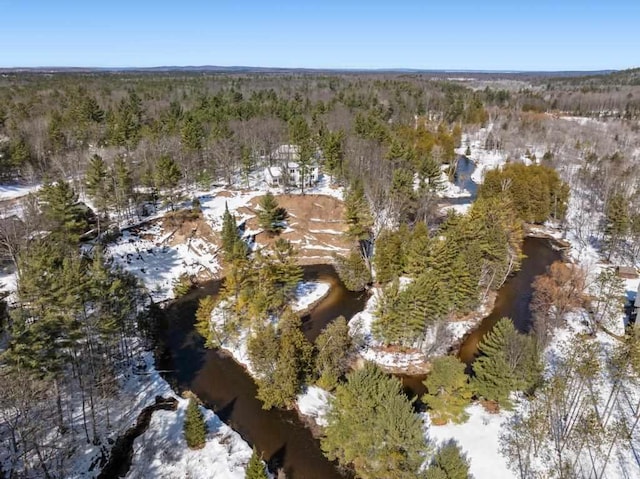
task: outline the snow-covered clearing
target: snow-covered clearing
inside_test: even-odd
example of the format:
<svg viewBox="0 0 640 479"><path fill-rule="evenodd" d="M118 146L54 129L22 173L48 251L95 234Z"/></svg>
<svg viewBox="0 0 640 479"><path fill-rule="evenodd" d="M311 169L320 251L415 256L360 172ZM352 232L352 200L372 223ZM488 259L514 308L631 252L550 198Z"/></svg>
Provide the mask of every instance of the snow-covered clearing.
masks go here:
<svg viewBox="0 0 640 479"><path fill-rule="evenodd" d="M137 234L129 230L124 231L122 235L115 243L110 245L108 250L115 264L132 273L142 281L155 302L173 298L173 282L183 274L199 277L205 272L208 277L212 277L217 273L219 266L216 257L215 245L209 244L199 238L189 238L186 243L179 244L172 246L168 243L168 235L159 224L155 224L142 230Z"/></svg>
<svg viewBox="0 0 640 479"><path fill-rule="evenodd" d="M173 284L183 273L202 280L217 277L221 268L217 253L219 245L212 242L210 237L202 237L202 228L196 225L192 234L182 232L184 238L177 242L173 236L181 226L167 226L167 209L160 209L138 226L127 229L115 243L109 246L108 250L116 264L136 275L145 285L154 300L159 301L173 298ZM263 240L255 220L256 212L255 199L269 191L275 194L282 193L279 189L268 187L256 177L250 184L257 188L248 190L232 190L220 187L207 191L189 192L199 199L203 219L214 235L222 231L222 218L226 207L234 215L239 226L246 222L248 226L244 237L248 240L257 235ZM301 230L293 223L281 236L296 244L307 261L315 259L324 262L331 260L330 254L318 254L317 251L343 252L345 248L340 244L329 243L330 238L342 239L342 231L338 229L309 229L301 219ZM303 206L320 198L311 195L321 195L342 199L342 189L331 187L329 177L322 177L318 185L305 190L306 197L282 197L282 201ZM322 209L323 204L307 206L313 210ZM190 201L178 206L183 209L190 207ZM263 246L252 242L253 249ZM306 232L316 234L307 238Z"/></svg>

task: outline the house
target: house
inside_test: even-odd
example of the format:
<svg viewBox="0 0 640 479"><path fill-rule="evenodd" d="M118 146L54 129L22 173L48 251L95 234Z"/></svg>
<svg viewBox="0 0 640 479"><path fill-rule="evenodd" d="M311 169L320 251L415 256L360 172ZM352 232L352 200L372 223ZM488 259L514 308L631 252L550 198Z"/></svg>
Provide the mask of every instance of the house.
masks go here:
<svg viewBox="0 0 640 479"><path fill-rule="evenodd" d="M319 161L322 159L319 150L314 153L308 165L303 166L299 163L300 157L298 145L282 145L273 151L270 157L271 161L269 162L275 165L264 167L264 179L270 187L287 186L301 187L303 180L305 188L311 186L317 182L319 178Z"/></svg>

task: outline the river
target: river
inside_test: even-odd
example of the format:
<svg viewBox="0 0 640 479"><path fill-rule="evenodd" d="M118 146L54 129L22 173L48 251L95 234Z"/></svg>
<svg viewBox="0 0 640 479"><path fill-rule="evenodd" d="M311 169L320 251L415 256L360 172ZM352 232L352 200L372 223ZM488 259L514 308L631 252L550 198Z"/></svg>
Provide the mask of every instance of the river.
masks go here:
<svg viewBox="0 0 640 479"><path fill-rule="evenodd" d="M465 337L459 351L459 358L468 365L474 361L478 354L478 345L482 338L497 322L501 317L508 317L512 319L518 331L525 333L531 330L532 322L532 317L529 307L533 291L532 284L535 277L545 273L547 268L555 261L562 259L561 252L553 248L551 240L542 238L528 237L524 239L523 253L526 257L522 262L520 270L510 277L499 290L492 312L484 318L478 327Z"/></svg>
<svg viewBox="0 0 640 479"><path fill-rule="evenodd" d="M162 323L159 333L159 369L171 371L164 376L177 391L191 390L226 423L238 432L246 440L262 452L272 471L282 467L288 479L334 479L350 477L348 472L343 471L323 456L318 440L314 438L296 412L277 409L267 411L262 409L262 404L256 397L256 385L245 369L219 350L205 349L203 340L193 327L199 298L218 292L220 282L211 282L175 302L160 314ZM368 294L349 292L339 280L333 268L326 265L304 266L305 279L325 281L331 284L331 291L312 312L303 318L303 329L308 339L313 340L327 323L341 315L348 319L363 308Z"/></svg>

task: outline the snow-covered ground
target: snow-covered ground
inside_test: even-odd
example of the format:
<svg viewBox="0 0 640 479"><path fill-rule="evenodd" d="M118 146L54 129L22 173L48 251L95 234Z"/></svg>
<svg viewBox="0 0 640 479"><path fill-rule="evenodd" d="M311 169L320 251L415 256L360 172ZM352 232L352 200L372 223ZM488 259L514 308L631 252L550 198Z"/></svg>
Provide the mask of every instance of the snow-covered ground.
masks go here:
<svg viewBox="0 0 640 479"><path fill-rule="evenodd" d="M441 445L452 439L457 442L470 460L470 471L474 479L508 479L517 477L509 469L505 458L500 454L501 448L499 441L501 426L507 417L509 413L502 413L498 415L489 413L479 404L470 405L466 410L469 416L468 421L462 424L449 423L442 426L433 426L427 414L423 414L425 423L430 425L427 431L427 436L437 445Z"/></svg>
<svg viewBox="0 0 640 479"><path fill-rule="evenodd" d="M0 201L6 201L16 199L28 195L28 194L36 191L40 188L41 184L31 185L9 184L0 184Z"/></svg>
<svg viewBox="0 0 640 479"><path fill-rule="evenodd" d="M296 403L300 413L313 419L318 426L327 426L326 416L329 406L329 402L332 397L332 394L323 389L316 386L308 386L303 394L298 395Z"/></svg>
<svg viewBox="0 0 640 479"><path fill-rule="evenodd" d="M132 465L127 478L148 478L153 477L203 479L213 477L236 479L244 478L244 470L252 452L248 444L234 431L220 420L213 412L203 409L209 428L206 447L197 451L189 450L183 438L182 430L186 400L177 397L169 385L155 368L152 352L140 352L135 365L123 369L118 378L121 386L116 396L111 399L109 418L111 426L110 430L98 431L102 444L95 445L84 440L84 436L73 438L68 435L63 438L74 443L57 443L56 447L64 447L70 454L64 459L67 465L64 478L69 479L93 479L99 475L100 468L91 466L98 463L104 452L109 450L112 443L107 443L107 438L115 440L116 436L135 424L138 416L142 409L154 403L157 396L174 397L179 401L178 411L154 411L149 427L145 433L136 439L133 448L134 453ZM74 415L79 423L72 426L74 430L81 431L81 400L73 401ZM0 464L4 456L0 447ZM105 413L99 409L95 413L100 415ZM106 420L99 423L104 426Z"/></svg>
<svg viewBox="0 0 640 479"><path fill-rule="evenodd" d="M323 282L303 281L298 284L295 293L295 300L293 301L292 308L295 311L303 311L316 303L327 295L331 287L329 283Z"/></svg>
<svg viewBox="0 0 640 479"><path fill-rule="evenodd" d="M171 246L168 241L171 232L167 233L157 223L137 234L126 229L119 239L108 247L109 254L113 259L115 264L132 273L142 281L155 301L160 301L173 298L173 282L183 274L198 276L205 271L212 278L220 268L216 256L215 245L208 244L200 238L188 239L187 242Z"/></svg>
<svg viewBox="0 0 640 479"><path fill-rule="evenodd" d="M131 469L126 477L132 479L162 478L171 479L204 479L213 477L223 479L244 479L246 466L252 454L252 450L240 435L219 419L211 410L201 407L208 429L205 448L197 450L189 449L183 436L183 425L189 400L178 398L178 411L155 411L147 431L136 439L133 446L134 452Z"/></svg>

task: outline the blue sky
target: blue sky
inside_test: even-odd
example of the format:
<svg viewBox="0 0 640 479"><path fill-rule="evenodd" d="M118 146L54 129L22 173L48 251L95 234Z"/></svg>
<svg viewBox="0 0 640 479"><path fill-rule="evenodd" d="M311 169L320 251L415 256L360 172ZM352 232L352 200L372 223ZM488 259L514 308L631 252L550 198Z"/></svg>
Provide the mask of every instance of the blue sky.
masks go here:
<svg viewBox="0 0 640 479"><path fill-rule="evenodd" d="M612 0L555 1L539 0L534 2L502 1L364 1L306 0L276 2L245 0L174 1L120 0L0 0L0 66L90 66L117 67L175 65L231 65L334 68L397 68L515 70L589 70L640 66L640 2Z"/></svg>

